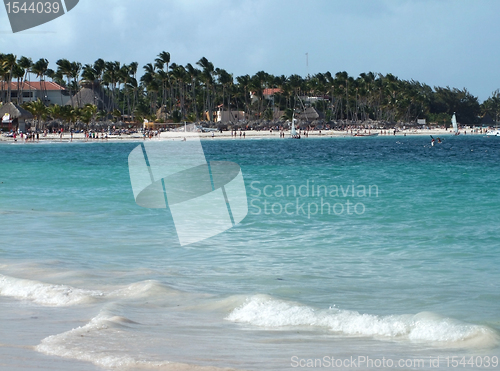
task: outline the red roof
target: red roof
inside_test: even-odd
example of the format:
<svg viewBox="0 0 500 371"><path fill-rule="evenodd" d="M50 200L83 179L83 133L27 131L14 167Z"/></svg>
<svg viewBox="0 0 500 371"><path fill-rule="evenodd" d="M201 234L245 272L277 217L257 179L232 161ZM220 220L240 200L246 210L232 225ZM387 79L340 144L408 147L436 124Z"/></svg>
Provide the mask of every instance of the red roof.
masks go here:
<svg viewBox="0 0 500 371"><path fill-rule="evenodd" d="M30 82L26 81L23 83L19 83L19 90L27 91L40 90L54 91L57 90L65 90L65 88L58 84L53 82L47 81L42 82L36 81L32 81ZM11 90L15 91L18 90L18 85L17 81L13 81L9 84L11 84ZM0 90L8 90L7 82L0 82Z"/></svg>
<svg viewBox="0 0 500 371"><path fill-rule="evenodd" d="M279 88L265 88L267 89L263 89L263 96L271 96L277 93L281 93L281 89ZM254 95L257 93L254 91L252 91L251 94Z"/></svg>
<svg viewBox="0 0 500 371"><path fill-rule="evenodd" d="M281 89L279 88L268 88L263 90L263 95L268 96L273 95L277 93L281 93Z"/></svg>

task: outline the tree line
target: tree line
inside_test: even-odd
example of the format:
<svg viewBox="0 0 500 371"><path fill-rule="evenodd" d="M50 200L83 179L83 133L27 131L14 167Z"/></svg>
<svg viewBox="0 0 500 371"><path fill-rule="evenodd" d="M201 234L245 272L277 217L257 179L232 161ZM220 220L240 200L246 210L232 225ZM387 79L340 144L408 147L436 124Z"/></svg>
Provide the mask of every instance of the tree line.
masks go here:
<svg viewBox="0 0 500 371"><path fill-rule="evenodd" d="M305 77L296 74L279 76L260 71L252 75L235 76L224 69L216 67L205 56L194 64L179 65L171 61L170 53L163 51L152 61L142 67L143 75L138 77L138 63L123 64L118 61L106 61L99 59L93 63L83 65L79 62L62 59L57 60L53 68L47 59L42 58L35 62L24 56L18 58L12 54L0 54L0 68L1 90L7 93L2 95L2 102L11 102L11 81L18 89L18 97L22 97L23 83L37 78L43 90L43 82L49 79L69 91L71 106L57 106L45 107L44 103L30 102L27 108L35 112L35 116L47 116L61 118L69 122L79 120L85 122L98 118L128 116L137 121L144 119L159 120L157 113L160 107L166 118L175 122L209 120L217 109L228 111L244 111L249 120L272 119L274 111L285 111L284 116L289 118L294 110L301 107L298 97L309 96L319 97L312 105L325 114L325 120L359 122L370 120L411 123L423 118L432 123L447 124L455 111L460 124L476 125L485 114L498 122L500 113L500 90L496 91L482 103L465 88L435 87L413 80L403 80L389 73L385 75L372 72L362 73L356 78L344 71L333 74L328 71ZM78 110L77 93L83 86L104 97L99 112L93 103ZM266 89L277 89L271 98L264 94Z"/></svg>

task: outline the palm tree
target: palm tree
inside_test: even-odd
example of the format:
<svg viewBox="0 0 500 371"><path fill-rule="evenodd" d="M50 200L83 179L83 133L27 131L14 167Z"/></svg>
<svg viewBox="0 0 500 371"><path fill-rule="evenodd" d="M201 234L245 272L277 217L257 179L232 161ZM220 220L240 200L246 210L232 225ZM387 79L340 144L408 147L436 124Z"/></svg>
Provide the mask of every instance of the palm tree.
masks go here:
<svg viewBox="0 0 500 371"><path fill-rule="evenodd" d="M22 56L18 61L17 63L19 67L20 67L24 70L24 74L22 80L20 95L21 100L18 102L22 103L23 101L23 92L25 83L30 74L33 63L31 59L24 56ZM31 93L30 95L30 101L31 99Z"/></svg>
<svg viewBox="0 0 500 371"><path fill-rule="evenodd" d="M97 80L96 71L93 65L91 64L87 64L83 66L82 71L82 82L85 84L90 85L92 90L93 104L97 105L96 98L95 88L97 84Z"/></svg>
<svg viewBox="0 0 500 371"><path fill-rule="evenodd" d="M150 104L149 102L150 110L150 114L152 114L154 109L156 112L156 103L154 103L156 100L156 95L159 89L159 86L156 77L156 67L150 63L149 63L144 66L145 74L141 77L141 81L146 88L148 94L149 92Z"/></svg>
<svg viewBox="0 0 500 371"><path fill-rule="evenodd" d="M498 89L491 93L493 94L488 98L488 99L484 101L481 107L481 112L483 116L487 114L491 116L494 120L496 122L500 121L499 120L500 114L500 90Z"/></svg>
<svg viewBox="0 0 500 371"><path fill-rule="evenodd" d="M61 118L68 123L68 126L71 126L72 123L77 121L79 115L80 109L77 107L75 108L69 105L64 105L66 106L61 106L60 115Z"/></svg>
<svg viewBox="0 0 500 371"><path fill-rule="evenodd" d="M225 96L227 90L229 92L229 96L227 106L230 115L231 115L230 98L231 93L230 92L230 87L233 83L233 76L223 69L217 68L216 71L217 76L218 74L219 81L223 88L222 97L223 110L224 112L225 100Z"/></svg>
<svg viewBox="0 0 500 371"><path fill-rule="evenodd" d="M136 106L138 88L138 84L136 74L137 76L138 62L131 62L128 67L129 71L129 77L127 81L128 87L128 88L132 90L132 102L130 115L131 114L134 118L135 104ZM130 103L129 106L130 108Z"/></svg>
<svg viewBox="0 0 500 371"><path fill-rule="evenodd" d="M182 65L174 65L171 66L172 72L172 76L177 83L179 94L180 111L181 117L181 122L185 117L185 96L184 89L185 91L184 82L188 75L185 69Z"/></svg>
<svg viewBox="0 0 500 371"><path fill-rule="evenodd" d="M89 124L95 120L96 115L98 111L97 105L87 104L78 112L78 117L81 121L85 123L88 129Z"/></svg>
<svg viewBox="0 0 500 371"><path fill-rule="evenodd" d="M2 65L2 70L4 77L4 78L7 83L7 102L11 102L11 84L13 76L13 72L17 61L16 60L16 56L12 54L10 54L2 55L4 54L0 55L0 62Z"/></svg>
<svg viewBox="0 0 500 371"><path fill-rule="evenodd" d="M104 92L102 88L103 76L105 70L106 62L102 59L100 58L94 62L93 66L93 70L95 75L96 83L98 90L100 94L98 95L103 98L103 102L105 101Z"/></svg>
<svg viewBox="0 0 500 371"><path fill-rule="evenodd" d="M62 118L61 111L62 113L62 108L60 105L56 104L55 104L48 107L47 108L47 114L54 120L56 120Z"/></svg>
<svg viewBox="0 0 500 371"><path fill-rule="evenodd" d="M33 101L26 104L25 107L28 111L32 113L33 116L37 118L36 130L41 129L42 129L41 119L46 117L47 112L47 108L45 104L39 99L35 100L37 101Z"/></svg>
<svg viewBox="0 0 500 371"><path fill-rule="evenodd" d="M130 76L127 82L128 88L128 89L132 91L132 98L131 113L133 119L135 116L136 104L137 100L137 96L139 88L138 82L136 78L134 76Z"/></svg>
<svg viewBox="0 0 500 371"><path fill-rule="evenodd" d="M251 80L250 76L247 74L248 75L238 76L236 79L240 87L243 88L245 105L245 113L250 116L250 113L248 101L248 96L249 92L248 90L250 86Z"/></svg>
<svg viewBox="0 0 500 371"><path fill-rule="evenodd" d="M349 118L349 77L347 71L345 71L335 73L336 87L336 92L339 98L340 102L340 110L341 108L340 116L342 120L344 116L343 113L344 104L343 103L345 96L345 119L348 120Z"/></svg>
<svg viewBox="0 0 500 371"><path fill-rule="evenodd" d="M78 80L79 79L82 66L81 63L77 62L72 62L71 64L69 76L73 79L72 83L76 93L79 89L79 85ZM80 106L79 95L77 95L77 102L78 106Z"/></svg>
<svg viewBox="0 0 500 371"><path fill-rule="evenodd" d="M213 76L214 78L214 65L210 62L203 56L197 63L203 70L201 75L201 79L205 86L204 95L204 112L208 110L209 116L209 121L212 121L213 117L212 115L213 111L212 104L212 92L214 81Z"/></svg>
<svg viewBox="0 0 500 371"><path fill-rule="evenodd" d="M167 97L167 91L170 91L169 96L170 94L170 102L169 106L171 112L173 103L172 101L173 97L172 86L170 79L171 73L167 72L163 69L159 69L152 74L153 78L158 80L161 85L161 105L166 107ZM154 66L155 70L158 66L157 62ZM172 66L169 67L172 69Z"/></svg>
<svg viewBox="0 0 500 371"><path fill-rule="evenodd" d="M120 86L124 85L123 86L123 99L121 107L122 116L125 112L125 105L126 107L125 101L127 97L128 99L128 87L127 83L130 76L129 67L129 66L125 64L117 71L118 85L118 92L120 92ZM130 109L128 104L128 112L130 115Z"/></svg>
<svg viewBox="0 0 500 371"><path fill-rule="evenodd" d="M162 81L162 105L166 105L166 98L167 82L170 90L170 97L172 94L172 87L169 78L169 73L170 53L168 52L162 51L155 60L155 65L157 69L166 72L161 76L165 78ZM172 111L172 101L170 101L170 111ZM167 67L164 69L165 65Z"/></svg>
<svg viewBox="0 0 500 371"><path fill-rule="evenodd" d="M56 63L58 67L57 73L67 78L67 84L70 89L70 93L71 105L73 106L74 104L73 99L73 95L71 90L70 81L71 76L72 72L72 66L70 61L66 59L59 59Z"/></svg>
<svg viewBox="0 0 500 371"><path fill-rule="evenodd" d="M193 111L195 118L195 120L198 120L197 104L196 99L196 81L201 71L192 66L189 62L186 66L186 70L188 75L189 75L191 81L192 99L192 106L194 106L194 111Z"/></svg>
<svg viewBox="0 0 500 371"><path fill-rule="evenodd" d="M103 76L103 81L111 87L111 103L108 108L108 112L109 111L116 109L117 105L115 95L116 97L116 88L119 83L120 79L120 73L121 65L119 61L113 62L105 62L105 68Z"/></svg>
<svg viewBox="0 0 500 371"><path fill-rule="evenodd" d="M22 103L22 94L20 94L22 90L22 79L24 76L24 69L16 63L12 71L12 78L18 79L17 80L17 103L20 104Z"/></svg>
<svg viewBox="0 0 500 371"><path fill-rule="evenodd" d="M42 89L43 103L45 104L47 100L46 87L44 81L45 83L45 77L48 69L49 61L46 59L42 58L33 64L31 71L39 78L40 85L41 91Z"/></svg>

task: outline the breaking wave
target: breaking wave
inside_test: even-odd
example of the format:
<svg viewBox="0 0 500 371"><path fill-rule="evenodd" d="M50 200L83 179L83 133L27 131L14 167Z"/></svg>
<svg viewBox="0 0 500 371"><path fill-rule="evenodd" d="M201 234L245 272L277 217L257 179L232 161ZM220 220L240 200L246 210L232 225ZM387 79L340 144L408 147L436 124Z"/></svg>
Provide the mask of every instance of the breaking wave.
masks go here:
<svg viewBox="0 0 500 371"><path fill-rule="evenodd" d="M457 320L442 317L434 313L424 312L416 314L394 315L381 316L331 308L327 310L318 310L308 306L277 300L265 295L256 295L246 300L246 302L232 311L226 319L233 322L245 323L261 327L272 328L280 328L298 326L303 326L327 329L331 332L349 336L359 336L406 340L455 347L495 346L498 342L498 336L496 332L488 327L464 323Z"/></svg>

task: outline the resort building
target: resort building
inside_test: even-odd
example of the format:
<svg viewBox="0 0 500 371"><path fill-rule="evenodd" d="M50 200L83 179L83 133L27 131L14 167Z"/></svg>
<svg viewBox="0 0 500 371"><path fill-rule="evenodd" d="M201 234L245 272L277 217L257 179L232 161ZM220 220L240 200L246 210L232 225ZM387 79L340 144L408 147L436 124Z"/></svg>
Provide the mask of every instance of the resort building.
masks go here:
<svg viewBox="0 0 500 371"><path fill-rule="evenodd" d="M278 94L281 93L281 89L279 88L265 88L264 90L263 88L262 95L264 99L274 100L274 95L278 93ZM259 100L259 98L256 92L252 92L251 91L250 96L252 103L255 102Z"/></svg>
<svg viewBox="0 0 500 371"><path fill-rule="evenodd" d="M10 101L17 104L21 104L39 99L47 105L55 104L62 105L66 104L70 97L68 92L65 87L53 82L43 81L29 82L27 81L18 83L14 81L10 83ZM7 82L0 82L0 100L7 103L8 99L9 86Z"/></svg>
<svg viewBox="0 0 500 371"><path fill-rule="evenodd" d="M235 110L230 111L226 111L218 110L217 112L217 116L216 121L219 122L225 123L226 122L234 122L241 121L246 119L246 116L244 111L233 111Z"/></svg>

